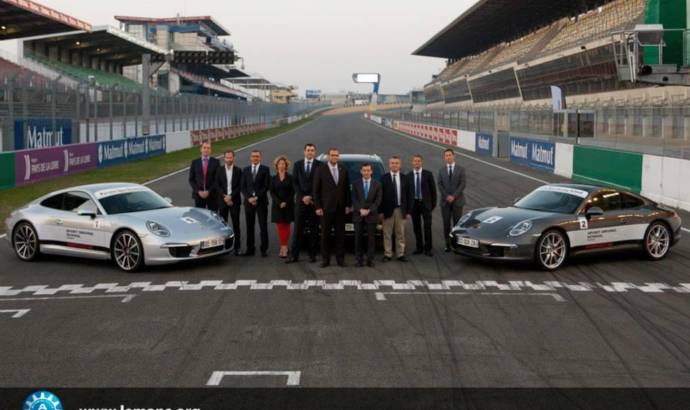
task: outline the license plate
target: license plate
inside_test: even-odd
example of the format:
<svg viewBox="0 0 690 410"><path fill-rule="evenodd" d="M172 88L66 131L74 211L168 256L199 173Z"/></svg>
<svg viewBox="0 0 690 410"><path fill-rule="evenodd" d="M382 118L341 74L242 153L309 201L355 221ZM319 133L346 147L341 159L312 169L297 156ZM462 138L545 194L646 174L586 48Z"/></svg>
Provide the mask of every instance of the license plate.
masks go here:
<svg viewBox="0 0 690 410"><path fill-rule="evenodd" d="M350 223L346 224L345 225L345 231L349 232L353 232L355 231L355 227L354 224Z"/></svg>
<svg viewBox="0 0 690 410"><path fill-rule="evenodd" d="M459 237L457 240L458 245L473 248L479 248L479 244L478 240L463 237Z"/></svg>
<svg viewBox="0 0 690 410"><path fill-rule="evenodd" d="M224 245L225 240L221 237L217 237L219 238L215 238L204 241L201 242L201 249L205 249L212 248Z"/></svg>

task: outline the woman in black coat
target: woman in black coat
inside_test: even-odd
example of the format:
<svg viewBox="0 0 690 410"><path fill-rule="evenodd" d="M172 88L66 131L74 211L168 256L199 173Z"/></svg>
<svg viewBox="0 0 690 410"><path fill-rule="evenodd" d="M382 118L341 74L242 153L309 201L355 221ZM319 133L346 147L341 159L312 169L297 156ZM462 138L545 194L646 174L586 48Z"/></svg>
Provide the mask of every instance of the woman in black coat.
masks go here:
<svg viewBox="0 0 690 410"><path fill-rule="evenodd" d="M274 161L274 166L276 170L276 174L272 176L269 189L271 194L272 201L271 214L271 221L277 225L280 247L280 258L286 258L288 254L288 246L291 233L291 224L294 220L294 195L295 195L292 176L288 173L289 165L288 158L281 156Z"/></svg>

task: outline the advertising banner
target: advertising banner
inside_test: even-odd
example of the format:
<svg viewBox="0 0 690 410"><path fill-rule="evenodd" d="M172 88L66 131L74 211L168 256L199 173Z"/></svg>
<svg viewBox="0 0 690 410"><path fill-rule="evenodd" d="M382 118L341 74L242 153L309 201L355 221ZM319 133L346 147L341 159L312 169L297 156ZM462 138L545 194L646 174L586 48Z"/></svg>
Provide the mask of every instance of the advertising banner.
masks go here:
<svg viewBox="0 0 690 410"><path fill-rule="evenodd" d="M640 192L642 188L642 173L643 155L639 153L620 151L602 148L583 146L579 145L574 147L573 166L573 178L578 180L616 186L636 192Z"/></svg>
<svg viewBox="0 0 690 410"><path fill-rule="evenodd" d="M0 153L0 190L11 188L15 186L15 152L6 152L4 153Z"/></svg>
<svg viewBox="0 0 690 410"><path fill-rule="evenodd" d="M488 133L484 133L478 132L480 133L476 133L476 152L482 155L489 156L493 156L493 135Z"/></svg>
<svg viewBox="0 0 690 410"><path fill-rule="evenodd" d="M16 152L15 166L16 184L17 186L29 184L38 181L54 177L67 175L96 168L98 163L97 150L97 143L89 144L77 144L60 147L41 149L20 151Z"/></svg>
<svg viewBox="0 0 690 410"><path fill-rule="evenodd" d="M37 149L62 146L67 145L72 143L72 121L69 119L55 119L55 129L53 129L53 119L20 119L15 121L14 127L15 143L15 150L33 149Z"/></svg>
<svg viewBox="0 0 690 410"><path fill-rule="evenodd" d="M510 141L510 152L511 162L521 165L553 173L555 166L555 144L548 142L519 137L511 137Z"/></svg>
<svg viewBox="0 0 690 410"><path fill-rule="evenodd" d="M153 156L165 154L166 150L166 141L164 135L156 135L154 136L129 138L120 140L109 141L98 143L98 167L105 167L114 165L128 161L138 160Z"/></svg>

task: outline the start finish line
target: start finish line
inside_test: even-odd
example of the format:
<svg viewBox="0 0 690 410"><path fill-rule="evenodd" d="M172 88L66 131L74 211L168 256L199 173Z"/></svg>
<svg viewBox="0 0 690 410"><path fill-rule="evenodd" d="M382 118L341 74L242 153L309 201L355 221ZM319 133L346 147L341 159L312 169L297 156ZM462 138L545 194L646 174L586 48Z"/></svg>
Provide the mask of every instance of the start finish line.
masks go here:
<svg viewBox="0 0 690 410"><path fill-rule="evenodd" d="M128 284L112 283L102 283L91 285L80 284L50 285L33 285L17 288L10 286L0 286L0 301L3 297L20 296L110 294L141 292L153 292L176 291L184 292L197 291L263 291L270 290L305 291L309 290L338 291L445 291L483 292L489 291L500 292L576 292L585 293L590 292L625 293L629 292L654 293L690 294L690 283L669 284L665 283L600 282L528 281L471 281L449 280L436 281L416 280L401 281L387 280L362 281L358 280L343 280L330 282L322 280L307 280L303 281L277 280L266 281L248 280L225 281L219 280L203 280L198 282L178 281L170 281L162 283L144 282L133 282Z"/></svg>

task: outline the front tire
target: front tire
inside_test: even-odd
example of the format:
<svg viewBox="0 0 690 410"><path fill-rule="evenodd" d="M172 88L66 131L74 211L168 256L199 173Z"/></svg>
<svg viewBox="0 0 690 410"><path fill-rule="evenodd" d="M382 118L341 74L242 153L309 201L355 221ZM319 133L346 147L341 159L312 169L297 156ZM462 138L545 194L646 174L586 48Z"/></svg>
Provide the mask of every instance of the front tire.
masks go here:
<svg viewBox="0 0 690 410"><path fill-rule="evenodd" d="M129 230L124 230L117 233L113 241L112 250L112 258L120 269L129 273L139 271L144 265L144 253L142 244L137 235L133 232Z"/></svg>
<svg viewBox="0 0 690 410"><path fill-rule="evenodd" d="M34 226L27 222L20 222L15 228L12 234L12 242L15 253L20 260L28 262L36 260L40 254L40 248L38 236Z"/></svg>
<svg viewBox="0 0 690 410"><path fill-rule="evenodd" d="M651 224L646 231L643 244L643 250L646 257L651 260L655 261L660 260L666 257L671 245L671 233L667 225L658 221Z"/></svg>
<svg viewBox="0 0 690 410"><path fill-rule="evenodd" d="M537 242L535 252L535 262L538 267L547 271L554 271L558 269L564 264L567 259L568 253L568 243L564 234L558 230L553 229L544 232Z"/></svg>

